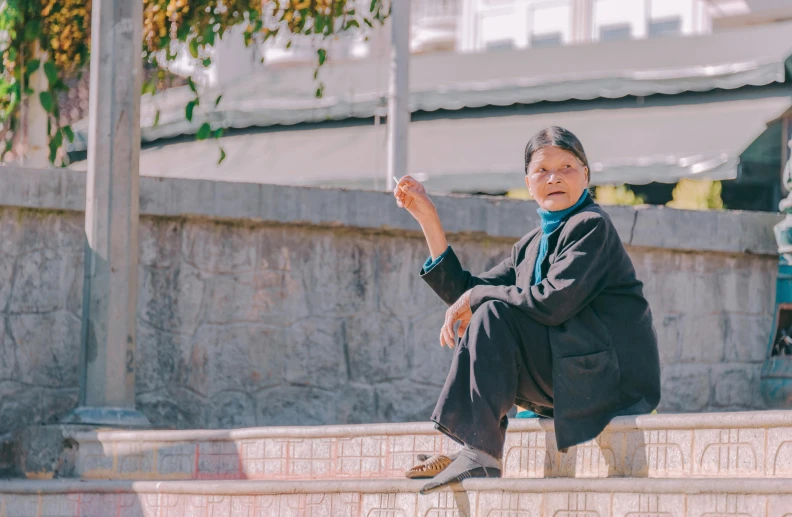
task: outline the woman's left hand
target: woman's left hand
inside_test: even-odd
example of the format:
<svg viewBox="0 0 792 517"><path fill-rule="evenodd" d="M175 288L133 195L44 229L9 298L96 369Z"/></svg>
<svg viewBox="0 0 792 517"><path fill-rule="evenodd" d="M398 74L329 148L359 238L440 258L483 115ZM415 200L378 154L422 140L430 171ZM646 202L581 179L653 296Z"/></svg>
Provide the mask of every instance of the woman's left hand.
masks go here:
<svg viewBox="0 0 792 517"><path fill-rule="evenodd" d="M469 324L472 317L472 313L470 305L470 291L466 291L454 304L450 306L446 313L445 320L440 335L440 341L441 347L446 345L453 349L455 346L455 341L453 333L453 329L456 322L460 320L460 325L458 329L458 336L462 337Z"/></svg>

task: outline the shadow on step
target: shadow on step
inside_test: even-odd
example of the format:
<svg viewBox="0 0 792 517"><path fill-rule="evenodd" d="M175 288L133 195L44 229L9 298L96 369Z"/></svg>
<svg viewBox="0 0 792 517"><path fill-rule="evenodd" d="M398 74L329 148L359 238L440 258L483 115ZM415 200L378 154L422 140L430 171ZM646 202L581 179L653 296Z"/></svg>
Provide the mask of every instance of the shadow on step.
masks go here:
<svg viewBox="0 0 792 517"><path fill-rule="evenodd" d="M654 470L663 463L662 452L655 444L647 444L643 432L639 430L631 430L627 432L614 432L607 430L595 439L572 448L565 454L555 451L555 461L545 468L544 477L595 478L617 478L621 477L642 478L648 477L650 468ZM554 437L548 436L547 438L555 442Z"/></svg>
<svg viewBox="0 0 792 517"><path fill-rule="evenodd" d="M504 458L504 476L510 478L596 478L619 477L648 477L650 471L665 470L668 445L659 443L647 443L646 438L653 442L658 442L655 431L644 432L638 429L607 429L597 438L572 448L563 454L557 450L552 420L539 422L540 430L535 425L526 429L513 429L507 436Z"/></svg>

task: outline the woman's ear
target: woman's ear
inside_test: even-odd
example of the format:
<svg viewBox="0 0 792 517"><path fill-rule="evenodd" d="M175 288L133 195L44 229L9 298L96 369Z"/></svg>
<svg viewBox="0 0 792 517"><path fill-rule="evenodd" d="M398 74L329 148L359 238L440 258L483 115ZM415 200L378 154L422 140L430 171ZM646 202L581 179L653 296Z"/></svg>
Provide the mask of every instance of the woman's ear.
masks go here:
<svg viewBox="0 0 792 517"><path fill-rule="evenodd" d="M590 172L588 166L584 166L584 167L586 174L587 184L590 184Z"/></svg>

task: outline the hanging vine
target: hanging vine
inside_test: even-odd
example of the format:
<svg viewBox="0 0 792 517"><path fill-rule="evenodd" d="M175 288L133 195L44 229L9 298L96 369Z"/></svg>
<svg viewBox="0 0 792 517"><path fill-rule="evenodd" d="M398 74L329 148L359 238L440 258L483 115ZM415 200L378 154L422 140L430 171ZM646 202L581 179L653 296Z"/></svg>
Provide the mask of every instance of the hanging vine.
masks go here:
<svg viewBox="0 0 792 517"><path fill-rule="evenodd" d="M143 93L155 93L163 87L167 67L185 48L195 61L206 67L211 65L212 46L232 27L243 26L245 45L260 44L276 36L287 39L287 48L295 37L312 37L325 40L346 31L381 25L389 14L389 0L136 0L143 2L143 60L160 68L143 87ZM49 161L64 164L62 149L67 141L73 141L74 133L70 126L62 124L58 106L58 93L68 91L67 81L83 72L89 60L91 16L91 0L5 0L0 6L0 51L2 58L0 73L0 133L3 157L19 142L25 103L39 102L48 115ZM195 95L185 107L185 116L189 121L200 102L193 78L188 78L188 84ZM195 138L202 139L222 137L222 128L212 129L207 121L199 129ZM43 72L47 86L36 92L30 87L32 75ZM326 48L317 48L317 71L327 60ZM316 95L321 97L322 87L318 83ZM213 100L215 108L221 101L219 97Z"/></svg>

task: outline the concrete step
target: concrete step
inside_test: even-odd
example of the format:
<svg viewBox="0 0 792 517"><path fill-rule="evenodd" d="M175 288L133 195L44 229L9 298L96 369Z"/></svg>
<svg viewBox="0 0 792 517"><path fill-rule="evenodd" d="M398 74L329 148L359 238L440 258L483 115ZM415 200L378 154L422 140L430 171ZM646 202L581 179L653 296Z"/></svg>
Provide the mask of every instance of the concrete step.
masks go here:
<svg viewBox="0 0 792 517"><path fill-rule="evenodd" d="M401 478L419 453L432 454L458 450L457 445L434 430L430 423L410 423L338 426L258 428L231 430L81 432L73 435L79 444L76 461L76 475L85 479L188 480L255 479L264 480L382 478ZM504 460L504 478L550 478L554 477L587 478L625 477L674 478L706 477L715 478L773 478L792 477L792 411L768 411L764 412L648 415L616 418L599 438L561 454L556 450L552 420L511 420L507 437Z"/></svg>
<svg viewBox="0 0 792 517"><path fill-rule="evenodd" d="M676 480L612 479L475 480L424 497L417 494L421 482L402 480L293 481L177 481L149 482L114 481L22 481L0 482L0 517L175 517L179 516L246 517L449 517L457 516L485 517L789 517L792 511L792 479L696 479Z"/></svg>

